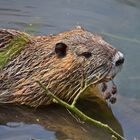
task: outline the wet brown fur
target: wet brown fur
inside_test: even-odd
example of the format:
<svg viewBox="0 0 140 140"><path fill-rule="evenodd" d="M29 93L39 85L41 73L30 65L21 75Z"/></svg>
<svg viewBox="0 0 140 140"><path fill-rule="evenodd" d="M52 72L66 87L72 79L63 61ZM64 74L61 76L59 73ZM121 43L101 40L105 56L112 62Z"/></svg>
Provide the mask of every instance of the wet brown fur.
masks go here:
<svg viewBox="0 0 140 140"><path fill-rule="evenodd" d="M0 72L0 103L11 103L24 104L29 105L35 107L42 105L46 105L52 103L52 101L44 92L34 80L41 80L47 87L48 85L49 90L60 98L66 101L73 99L80 89L81 85L81 81L84 73L85 82L97 84L102 81L104 81L106 76L109 72L112 66L111 62L113 57L117 50L113 48L107 43L99 36L90 33L80 28L77 28L70 31L61 33L56 35L48 36L33 36L30 43L18 54L11 60L7 64ZM62 58L60 58L56 55L54 50L56 43L60 43L58 42L63 42L68 46L66 56ZM92 52L91 58L87 59L83 56L78 55L86 51ZM92 79L88 80L89 75L94 75Z"/></svg>

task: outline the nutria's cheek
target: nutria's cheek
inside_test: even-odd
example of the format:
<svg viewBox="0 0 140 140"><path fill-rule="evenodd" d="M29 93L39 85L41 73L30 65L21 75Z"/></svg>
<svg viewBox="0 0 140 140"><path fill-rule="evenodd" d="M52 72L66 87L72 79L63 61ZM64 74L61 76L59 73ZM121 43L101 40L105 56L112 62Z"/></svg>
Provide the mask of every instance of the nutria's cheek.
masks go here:
<svg viewBox="0 0 140 140"><path fill-rule="evenodd" d="M82 63L80 64L84 67L88 65L89 65L90 62L85 59L84 57L79 57L78 60L76 56L75 60L79 63Z"/></svg>

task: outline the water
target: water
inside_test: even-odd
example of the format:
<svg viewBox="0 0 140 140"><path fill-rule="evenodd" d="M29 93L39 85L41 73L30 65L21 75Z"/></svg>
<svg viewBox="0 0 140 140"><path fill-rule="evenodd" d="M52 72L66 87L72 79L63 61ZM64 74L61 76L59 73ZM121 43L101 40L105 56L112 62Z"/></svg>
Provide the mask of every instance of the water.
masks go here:
<svg viewBox="0 0 140 140"><path fill-rule="evenodd" d="M122 72L117 76L116 81L120 92L117 103L111 106L113 113L113 115L110 109L104 108L104 112L108 110L107 114L97 114L93 117L105 122L110 121L111 126L115 128L129 140L131 140L135 137L140 139L140 89L140 67L139 63L140 59L140 40L139 42L140 34L140 0L65 0L25 0L0 0L0 28L14 28L36 34L49 34L56 33L70 29L77 25L80 25L92 32L96 32L101 35L109 42L125 54L125 64ZM89 140L96 139L104 139L102 138L110 139L106 134L102 134L102 131L88 124L83 124L76 121L67 111L60 107L59 107L54 111L51 110L53 109L41 110L37 112L26 108L16 108L0 107L0 140L30 140L34 138L44 140L59 139L57 140L72 139L80 140L89 139ZM95 106L97 109L97 104L94 104L93 113Z"/></svg>

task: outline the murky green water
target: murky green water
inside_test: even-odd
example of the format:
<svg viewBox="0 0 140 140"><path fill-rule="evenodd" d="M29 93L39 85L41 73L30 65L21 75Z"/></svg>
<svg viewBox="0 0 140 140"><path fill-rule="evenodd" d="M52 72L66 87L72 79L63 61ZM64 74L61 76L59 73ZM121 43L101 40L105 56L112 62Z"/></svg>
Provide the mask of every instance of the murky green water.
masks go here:
<svg viewBox="0 0 140 140"><path fill-rule="evenodd" d="M122 72L117 76L116 81L120 92L117 103L111 106L113 112L108 108L108 113L105 115L96 113L94 108L98 106L94 103L92 110L94 112L93 117L109 124L115 129L124 134L127 139L131 140L135 137L140 139L140 63L140 0L23 0L0 0L0 28L13 28L23 30L37 34L50 34L68 30L77 25L83 26L91 32L96 32L103 35L105 39L125 54L125 64ZM56 110L49 109L37 111L31 110L27 108L5 107L0 107L0 140L30 140L34 138L44 140L52 140L56 139L61 140L78 140L109 139L109 136L98 129L88 124L82 124L81 122L77 122L68 112L60 107L55 108ZM86 107L92 107L92 104ZM85 110L86 105L82 108Z"/></svg>

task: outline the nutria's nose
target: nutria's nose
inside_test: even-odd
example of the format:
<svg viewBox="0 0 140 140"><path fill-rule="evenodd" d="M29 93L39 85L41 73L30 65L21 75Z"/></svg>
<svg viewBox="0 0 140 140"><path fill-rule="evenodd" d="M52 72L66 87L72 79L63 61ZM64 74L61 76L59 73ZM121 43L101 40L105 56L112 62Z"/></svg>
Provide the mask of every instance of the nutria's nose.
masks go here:
<svg viewBox="0 0 140 140"><path fill-rule="evenodd" d="M115 61L116 59L115 64L115 66L119 66L123 64L124 62L124 55L120 52L118 51L115 56Z"/></svg>
<svg viewBox="0 0 140 140"><path fill-rule="evenodd" d="M123 64L124 62L124 58L120 58L120 59L116 61L115 65L118 66Z"/></svg>

